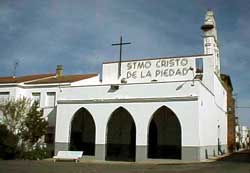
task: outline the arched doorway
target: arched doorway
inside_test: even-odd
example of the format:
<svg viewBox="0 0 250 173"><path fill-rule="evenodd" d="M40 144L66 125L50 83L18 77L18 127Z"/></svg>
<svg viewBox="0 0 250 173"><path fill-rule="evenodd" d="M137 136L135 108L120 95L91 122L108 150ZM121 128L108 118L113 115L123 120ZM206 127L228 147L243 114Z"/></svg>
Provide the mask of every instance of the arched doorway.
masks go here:
<svg viewBox="0 0 250 173"><path fill-rule="evenodd" d="M181 126L179 121L175 113L165 106L164 106L160 108L154 113L149 125L148 138L148 158L154 158L173 159L181 159Z"/></svg>
<svg viewBox="0 0 250 173"><path fill-rule="evenodd" d="M136 129L134 121L132 117L128 111L121 107L120 107L112 113L107 125L107 134L106 155L106 160L121 161L135 161L135 157L136 137Z"/></svg>
<svg viewBox="0 0 250 173"><path fill-rule="evenodd" d="M70 150L74 151L84 151L84 155L95 155L95 124L92 115L84 108L80 108L74 115L71 124L70 146Z"/></svg>

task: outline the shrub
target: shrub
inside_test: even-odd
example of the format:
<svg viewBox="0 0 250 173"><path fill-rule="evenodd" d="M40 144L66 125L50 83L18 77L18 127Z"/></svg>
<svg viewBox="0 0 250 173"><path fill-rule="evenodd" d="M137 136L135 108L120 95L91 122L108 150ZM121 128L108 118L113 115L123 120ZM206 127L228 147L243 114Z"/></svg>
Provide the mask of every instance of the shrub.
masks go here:
<svg viewBox="0 0 250 173"><path fill-rule="evenodd" d="M48 150L46 149L48 148L42 148L38 146L33 149L24 153L23 157L22 155L23 159L34 160L39 160L47 158L50 158L50 154Z"/></svg>
<svg viewBox="0 0 250 173"><path fill-rule="evenodd" d="M18 137L15 135L10 131L9 131L5 125L0 125L0 158L5 159L14 159L18 149L17 150L18 141Z"/></svg>
<svg viewBox="0 0 250 173"><path fill-rule="evenodd" d="M37 101L31 105L31 100L27 98L23 97L18 99L11 99L1 103L0 104L1 121L3 125L1 126L0 131L0 158L7 159L15 158L26 159L42 159L48 157L48 153L47 149L39 147L39 142L41 142L42 137L47 133L48 123L43 117L43 112L39 109ZM36 146L35 148L32 146Z"/></svg>
<svg viewBox="0 0 250 173"><path fill-rule="evenodd" d="M29 145L29 149L31 149L35 144L36 146L39 140L40 140L42 136L46 135L47 130L48 126L48 122L43 118L43 112L38 110L38 102L34 102L30 108L28 112L26 117L24 119L23 127L21 131L21 136L23 140L24 141Z"/></svg>

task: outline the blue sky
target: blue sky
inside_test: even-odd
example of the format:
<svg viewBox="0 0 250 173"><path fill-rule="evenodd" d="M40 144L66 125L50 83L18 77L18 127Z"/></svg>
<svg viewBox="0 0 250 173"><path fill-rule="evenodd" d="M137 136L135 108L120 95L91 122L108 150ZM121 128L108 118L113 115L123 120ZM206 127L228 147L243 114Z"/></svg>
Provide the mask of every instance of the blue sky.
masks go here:
<svg viewBox="0 0 250 173"><path fill-rule="evenodd" d="M237 102L239 106L250 106L250 77L249 73L250 61L250 24L249 20L250 16L250 1L245 0L144 0L43 0L0 0L0 76L9 76L13 74L13 67L15 62L19 63L17 70L17 75L54 72L57 64L62 64L66 74L91 73L100 73L102 62L117 60L119 53L119 49L111 46L111 44L119 41L120 34L124 40L133 43L124 47L123 59L134 59L154 57L188 55L199 54L203 53L202 33L200 27L203 23L205 13L208 8L214 11L216 18L221 55L222 72L230 75L234 86L234 93L237 93ZM247 124L250 128L250 109L237 109L238 115L242 124Z"/></svg>

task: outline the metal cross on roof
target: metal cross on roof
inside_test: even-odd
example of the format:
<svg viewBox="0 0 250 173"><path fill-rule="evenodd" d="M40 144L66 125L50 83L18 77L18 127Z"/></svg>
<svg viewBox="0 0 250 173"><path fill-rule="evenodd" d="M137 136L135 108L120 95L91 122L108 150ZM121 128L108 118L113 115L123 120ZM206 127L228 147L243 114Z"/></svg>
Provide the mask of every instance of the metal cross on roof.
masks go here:
<svg viewBox="0 0 250 173"><path fill-rule="evenodd" d="M122 46L128 44L132 44L129 42L122 42L122 35L120 38L120 43L116 43L111 45L114 46L120 46L120 54L118 68L118 80L121 75L121 68L122 54Z"/></svg>

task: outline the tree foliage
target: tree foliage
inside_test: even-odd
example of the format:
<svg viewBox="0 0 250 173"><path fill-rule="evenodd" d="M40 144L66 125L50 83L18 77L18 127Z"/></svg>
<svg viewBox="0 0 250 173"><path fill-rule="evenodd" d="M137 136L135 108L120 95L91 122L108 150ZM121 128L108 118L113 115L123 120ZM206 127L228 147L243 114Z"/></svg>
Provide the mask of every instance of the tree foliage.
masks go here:
<svg viewBox="0 0 250 173"><path fill-rule="evenodd" d="M15 135L10 131L9 131L5 125L0 125L0 158L7 159L11 159L15 157L15 155L17 152L18 137Z"/></svg>
<svg viewBox="0 0 250 173"><path fill-rule="evenodd" d="M43 113L41 109L39 112L38 107L38 103L36 102L34 102L30 108L25 118L22 130L22 139L27 142L31 146L35 145L39 140L41 137L45 135L47 131L48 123L42 116L43 116Z"/></svg>
<svg viewBox="0 0 250 173"><path fill-rule="evenodd" d="M4 102L0 102L0 115L1 119L0 124L0 158L6 158L13 155L10 154L14 154L22 158L26 158L30 159L34 157L37 158L43 158L46 154L46 148L42 148L40 144L44 144L44 141L40 140L47 132L48 123L43 117L43 112L39 109L37 101L32 104L30 99L24 97L17 99L11 99Z"/></svg>
<svg viewBox="0 0 250 173"><path fill-rule="evenodd" d="M26 115L29 109L30 105L30 99L23 97L21 98L15 99L11 99L0 104L0 110L2 114L2 124L4 124L7 128L9 130L14 134L17 135L19 134L21 129Z"/></svg>

